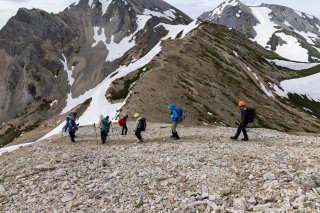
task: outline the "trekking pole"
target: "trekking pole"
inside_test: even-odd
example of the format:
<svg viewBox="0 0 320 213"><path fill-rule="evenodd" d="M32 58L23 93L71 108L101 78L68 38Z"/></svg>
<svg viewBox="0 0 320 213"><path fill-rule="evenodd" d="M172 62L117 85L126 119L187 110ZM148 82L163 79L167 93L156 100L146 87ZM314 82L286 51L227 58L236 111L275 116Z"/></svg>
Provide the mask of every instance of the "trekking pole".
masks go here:
<svg viewBox="0 0 320 213"><path fill-rule="evenodd" d="M95 122L93 126L94 128L96 137L97 143L99 143L97 135L96 126Z"/></svg>

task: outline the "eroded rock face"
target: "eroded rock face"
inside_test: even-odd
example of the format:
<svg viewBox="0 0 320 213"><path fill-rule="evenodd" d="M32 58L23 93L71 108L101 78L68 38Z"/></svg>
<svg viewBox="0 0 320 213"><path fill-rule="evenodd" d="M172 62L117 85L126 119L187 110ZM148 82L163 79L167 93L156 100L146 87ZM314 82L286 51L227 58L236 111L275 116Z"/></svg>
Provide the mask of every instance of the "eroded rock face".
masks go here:
<svg viewBox="0 0 320 213"><path fill-rule="evenodd" d="M35 9L31 10L20 9L15 17L11 18L7 24L0 32L0 84L1 88L0 95L0 123L7 121L20 113L27 114L36 111L41 114L40 108L44 108L43 113L48 117L61 111L65 105L67 94L71 93L73 97L77 97L97 85L120 65L128 64L135 58L139 58L148 52L167 32L163 27L153 28L160 23L175 24L186 24L191 22L190 18L170 5L160 0L148 1L143 0L123 1L112 1L106 2L81 0L58 14L51 14ZM56 100L57 102L54 107L48 105ZM38 116L41 121L43 116Z"/></svg>

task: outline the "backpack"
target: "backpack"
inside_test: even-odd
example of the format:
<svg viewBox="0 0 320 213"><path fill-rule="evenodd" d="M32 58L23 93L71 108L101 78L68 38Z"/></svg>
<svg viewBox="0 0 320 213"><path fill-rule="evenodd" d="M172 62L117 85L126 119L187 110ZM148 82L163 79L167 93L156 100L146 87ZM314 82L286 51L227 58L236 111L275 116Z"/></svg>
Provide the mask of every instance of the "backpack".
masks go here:
<svg viewBox="0 0 320 213"><path fill-rule="evenodd" d="M123 117L122 117L118 120L118 124L121 126L124 126L125 122Z"/></svg>
<svg viewBox="0 0 320 213"><path fill-rule="evenodd" d="M184 116L182 107L180 107L176 110L179 117L178 118L178 123L181 123L184 119L185 117Z"/></svg>
<svg viewBox="0 0 320 213"><path fill-rule="evenodd" d="M77 126L73 120L71 119L69 123L70 124L69 127L69 132L75 133L77 130L78 129Z"/></svg>
<svg viewBox="0 0 320 213"><path fill-rule="evenodd" d="M142 117L139 122L140 122L140 127L141 131L146 131L146 119Z"/></svg>
<svg viewBox="0 0 320 213"><path fill-rule="evenodd" d="M247 122L249 123L253 123L256 117L256 109L253 107L248 107Z"/></svg>

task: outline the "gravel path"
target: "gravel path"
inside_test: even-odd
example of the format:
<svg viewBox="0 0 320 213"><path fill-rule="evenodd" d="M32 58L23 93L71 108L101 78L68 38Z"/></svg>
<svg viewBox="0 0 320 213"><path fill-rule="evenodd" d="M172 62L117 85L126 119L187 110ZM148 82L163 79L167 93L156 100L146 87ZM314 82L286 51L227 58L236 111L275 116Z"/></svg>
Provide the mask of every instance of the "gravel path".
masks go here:
<svg viewBox="0 0 320 213"><path fill-rule="evenodd" d="M90 127L81 128L74 144L62 133L45 141L21 148L15 152L3 154L0 158L2 167L0 175L0 212L7 212L320 212L320 137L296 136L265 129L251 129L249 132L250 142L233 141L229 139L236 129L220 127L192 127L178 128L182 140L174 141L169 138L170 128L164 124L151 124L144 135L145 143L138 143L129 129L129 136L121 136L118 127L111 136L109 145L102 145L96 141L94 129Z"/></svg>

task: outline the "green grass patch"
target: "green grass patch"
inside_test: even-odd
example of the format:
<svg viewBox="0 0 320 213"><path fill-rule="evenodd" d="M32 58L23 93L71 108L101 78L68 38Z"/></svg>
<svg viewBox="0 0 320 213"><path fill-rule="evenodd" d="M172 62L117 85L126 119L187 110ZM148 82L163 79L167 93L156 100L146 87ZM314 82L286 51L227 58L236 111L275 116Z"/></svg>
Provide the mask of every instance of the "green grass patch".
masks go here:
<svg viewBox="0 0 320 213"><path fill-rule="evenodd" d="M139 79L140 75L144 72L142 71L144 70L140 69L133 78L125 80L124 83L124 85L122 89L117 91L112 89L110 92L110 96L109 99L114 101L119 100L125 99L127 96L129 92L130 86Z"/></svg>
<svg viewBox="0 0 320 213"><path fill-rule="evenodd" d="M302 95L289 93L288 96L290 103L295 106L302 109L303 111L307 113L315 116L319 118L320 118L320 103L312 100L308 99L306 95ZM312 112L305 110L302 108L306 108L312 111Z"/></svg>
<svg viewBox="0 0 320 213"><path fill-rule="evenodd" d="M0 146L2 147L10 143L16 138L17 138L21 135L22 131L19 129L13 126L10 127L10 128L6 130L6 132L2 135L0 135Z"/></svg>

